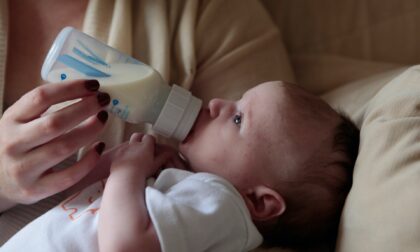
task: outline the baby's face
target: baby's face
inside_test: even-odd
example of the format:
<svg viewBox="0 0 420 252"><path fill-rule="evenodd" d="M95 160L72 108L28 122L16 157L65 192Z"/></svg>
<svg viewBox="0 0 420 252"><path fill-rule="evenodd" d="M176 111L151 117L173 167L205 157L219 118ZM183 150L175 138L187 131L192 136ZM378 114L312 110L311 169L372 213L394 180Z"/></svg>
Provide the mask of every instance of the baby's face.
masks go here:
<svg viewBox="0 0 420 252"><path fill-rule="evenodd" d="M198 172L208 172L216 174L228 180L239 189L245 189L254 184L263 182L269 178L271 163L278 163L280 167L295 164L300 158L310 154L311 150L316 146L315 142L323 141L318 136L322 128L306 123L305 113L301 113L301 109L295 102L291 102L291 92L303 92L300 90L294 91L295 88L284 88L288 85L280 82L267 82L248 90L239 101L231 101L219 99L214 99L209 102L208 106L202 110L191 133L180 146L180 151L189 163L192 170Z"/></svg>

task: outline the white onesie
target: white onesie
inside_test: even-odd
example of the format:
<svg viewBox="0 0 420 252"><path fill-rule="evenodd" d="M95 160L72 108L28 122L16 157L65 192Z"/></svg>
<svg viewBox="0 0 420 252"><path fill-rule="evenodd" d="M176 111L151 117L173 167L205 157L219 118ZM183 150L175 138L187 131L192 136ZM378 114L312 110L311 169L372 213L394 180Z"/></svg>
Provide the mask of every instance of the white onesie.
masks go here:
<svg viewBox="0 0 420 252"><path fill-rule="evenodd" d="M232 251L248 251L260 245L262 238L252 221L247 208L241 196L231 184L223 178L207 173L197 173L176 169L165 169L155 181L150 181L145 193L147 209L156 231L162 251L167 252ZM106 182L101 181L73 195L23 228L1 247L0 251L93 251L98 251L97 233L98 215L100 211L100 200Z"/></svg>

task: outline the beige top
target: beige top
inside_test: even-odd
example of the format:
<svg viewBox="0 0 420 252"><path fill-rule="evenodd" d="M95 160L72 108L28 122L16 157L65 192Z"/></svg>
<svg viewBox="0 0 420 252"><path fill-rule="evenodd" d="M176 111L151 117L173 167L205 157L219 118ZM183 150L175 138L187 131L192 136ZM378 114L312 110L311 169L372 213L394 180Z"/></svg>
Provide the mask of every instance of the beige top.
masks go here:
<svg viewBox="0 0 420 252"><path fill-rule="evenodd" d="M205 105L211 97L239 98L245 90L261 82L272 80L295 81L290 65L278 31L259 1L249 0L209 0L205 1L191 0L179 0L175 1L153 0L132 1L128 0L89 0L83 26L83 31L130 55L154 67L169 84L175 83L190 90L197 96L202 98ZM61 199L57 196L42 201L32 206L19 206L4 213L0 218L0 244L27 222L56 204ZM110 147L125 140L134 131L145 130L142 125L129 125L111 116L107 124L107 128L101 138ZM2 111L6 55L7 49L7 9L6 0L0 0L0 113Z"/></svg>

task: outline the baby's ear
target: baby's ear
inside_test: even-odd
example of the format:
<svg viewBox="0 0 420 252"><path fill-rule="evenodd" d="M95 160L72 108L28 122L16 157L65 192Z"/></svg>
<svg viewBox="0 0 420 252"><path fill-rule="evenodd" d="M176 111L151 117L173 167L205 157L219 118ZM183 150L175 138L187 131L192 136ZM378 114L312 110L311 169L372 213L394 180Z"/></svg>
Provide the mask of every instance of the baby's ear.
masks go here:
<svg viewBox="0 0 420 252"><path fill-rule="evenodd" d="M283 198L279 193L272 189L263 185L260 185L253 188L242 194L246 204L249 210L253 220L260 221L267 221L279 216L284 213L286 208L286 204Z"/></svg>

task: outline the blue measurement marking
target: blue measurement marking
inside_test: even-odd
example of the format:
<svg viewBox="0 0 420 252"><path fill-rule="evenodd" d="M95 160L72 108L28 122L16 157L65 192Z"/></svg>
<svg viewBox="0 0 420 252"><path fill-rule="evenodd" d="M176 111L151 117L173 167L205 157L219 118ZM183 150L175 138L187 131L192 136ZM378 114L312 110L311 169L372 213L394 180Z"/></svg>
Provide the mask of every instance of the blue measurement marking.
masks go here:
<svg viewBox="0 0 420 252"><path fill-rule="evenodd" d="M98 59L92 56L90 56L86 54L80 50L76 48L73 48L73 52L77 55L91 63L96 64L105 65L103 66L108 66L105 62L100 59Z"/></svg>
<svg viewBox="0 0 420 252"><path fill-rule="evenodd" d="M105 61L105 60L100 57L96 54L84 44L79 40L76 41L92 56L90 56L88 55L76 48L73 49L73 53L74 52L83 58L84 58L89 61L93 59L93 63L97 63L105 66L109 66ZM74 51L77 50L78 52ZM78 54L81 53L82 55Z"/></svg>
<svg viewBox="0 0 420 252"><path fill-rule="evenodd" d="M93 77L109 77L112 76L99 70L91 66L90 66L83 62L69 55L65 54L64 55L60 55L57 60L62 63L75 70L85 74L85 75Z"/></svg>

